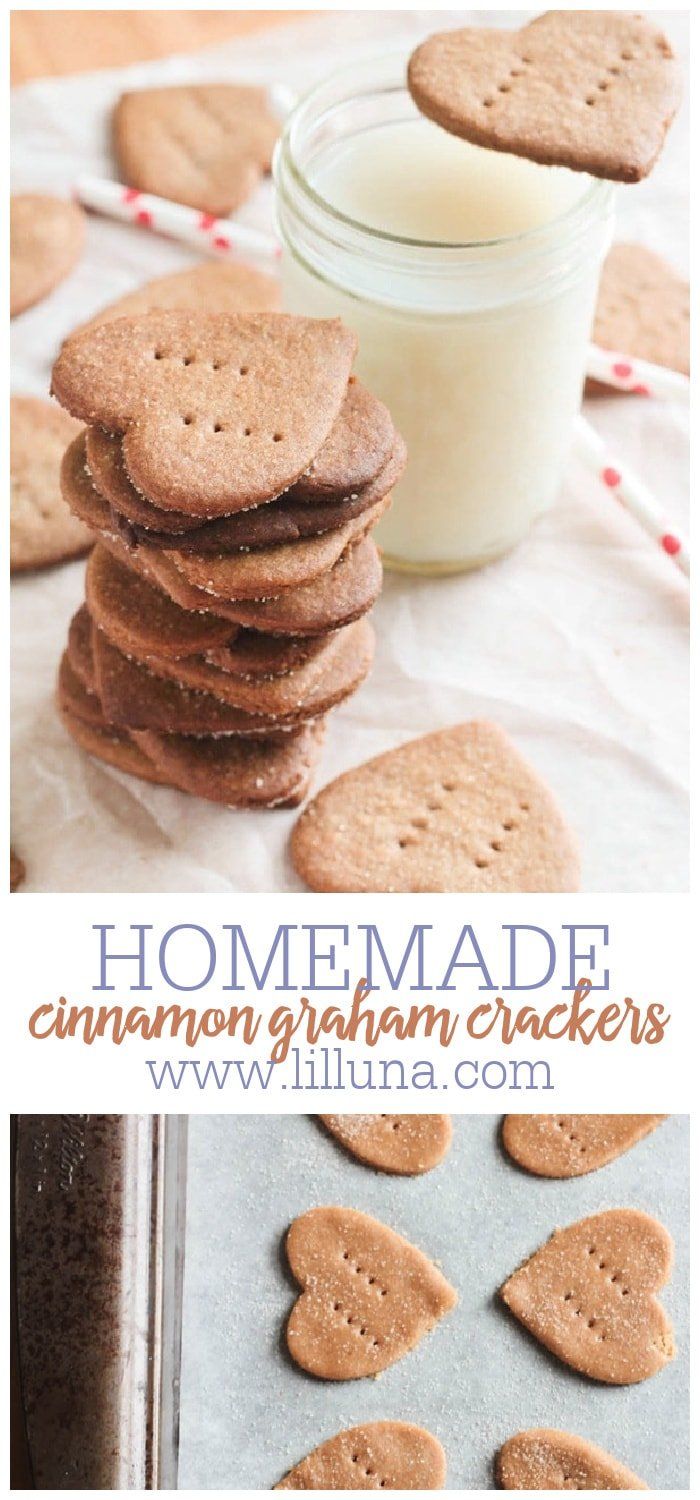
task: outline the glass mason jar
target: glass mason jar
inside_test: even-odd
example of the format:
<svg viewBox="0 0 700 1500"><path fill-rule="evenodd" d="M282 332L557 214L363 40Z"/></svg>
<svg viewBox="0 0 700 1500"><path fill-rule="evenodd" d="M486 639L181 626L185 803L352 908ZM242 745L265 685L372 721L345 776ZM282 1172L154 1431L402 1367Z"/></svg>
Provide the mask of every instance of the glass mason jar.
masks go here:
<svg viewBox="0 0 700 1500"><path fill-rule="evenodd" d="M524 232L469 243L406 237L354 218L328 202L327 163L336 158L339 171L352 172L353 151L362 151L364 178L381 158L382 126L395 135L421 120L405 87L405 58L385 57L336 74L313 91L292 113L277 149L274 166L278 226L282 244L283 302L289 312L321 317L339 316L359 335L357 374L388 407L409 448L408 466L376 534L388 565L416 572L447 573L481 566L512 548L556 497L580 398L600 266L613 232L614 190L610 183L581 176L564 211ZM394 158L394 167L407 173L418 171L407 132L405 154ZM381 225L382 177L378 167L377 202Z"/></svg>

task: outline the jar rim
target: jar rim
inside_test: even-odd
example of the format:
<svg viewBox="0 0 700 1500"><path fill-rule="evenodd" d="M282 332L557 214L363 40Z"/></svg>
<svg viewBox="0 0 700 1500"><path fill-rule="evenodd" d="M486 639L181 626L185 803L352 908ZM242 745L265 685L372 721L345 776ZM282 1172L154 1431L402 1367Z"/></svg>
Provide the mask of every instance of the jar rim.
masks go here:
<svg viewBox="0 0 700 1500"><path fill-rule="evenodd" d="M569 226L574 233L591 209L595 211L602 199L610 198L615 185L605 179L590 178L586 187L564 210L542 224L513 234L464 241L431 239L398 234L369 225L336 207L311 183L297 157L299 130L314 119L314 108L327 90L347 78L356 77L361 68L380 63L388 67L399 62L405 70L406 53L402 50L386 54L373 54L360 61L335 70L301 97L289 115L273 154L273 178L279 192L282 162L297 187L328 220L361 236L370 245L454 255L512 249L517 252L538 249L545 238ZM409 99L404 70L403 80L350 94L343 102L348 104L373 94L406 94ZM426 118L416 109L416 119Z"/></svg>

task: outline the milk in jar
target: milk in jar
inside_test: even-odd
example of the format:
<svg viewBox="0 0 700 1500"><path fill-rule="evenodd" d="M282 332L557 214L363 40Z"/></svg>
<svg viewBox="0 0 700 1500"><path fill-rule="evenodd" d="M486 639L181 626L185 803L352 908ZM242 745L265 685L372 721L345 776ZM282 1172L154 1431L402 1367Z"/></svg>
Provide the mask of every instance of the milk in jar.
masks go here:
<svg viewBox="0 0 700 1500"><path fill-rule="evenodd" d="M359 336L356 373L387 405L408 446L408 466L376 534L389 564L415 571L450 572L482 565L511 548L554 499L560 484L580 398L600 264L611 237L614 191L609 183L470 145L420 116L403 86L401 60L383 60L332 78L299 106L287 127L275 163L284 307L294 313L343 319Z"/></svg>

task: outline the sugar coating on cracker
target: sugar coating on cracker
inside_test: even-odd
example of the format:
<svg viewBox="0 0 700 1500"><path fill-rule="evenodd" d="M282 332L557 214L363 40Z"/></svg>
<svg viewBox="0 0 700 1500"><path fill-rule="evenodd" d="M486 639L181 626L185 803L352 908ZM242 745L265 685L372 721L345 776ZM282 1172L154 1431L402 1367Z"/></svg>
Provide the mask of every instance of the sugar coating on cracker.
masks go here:
<svg viewBox="0 0 700 1500"><path fill-rule="evenodd" d="M349 771L321 791L308 806L292 831L291 854L298 873L315 890L453 891L508 890L526 891L573 890L578 884L578 848L551 793L497 725L476 721L425 735Z"/></svg>
<svg viewBox="0 0 700 1500"><path fill-rule="evenodd" d="M285 1336L291 1358L308 1372L329 1380L355 1379L377 1374L407 1354L455 1306L458 1294L426 1255L381 1222L351 1208L325 1207L309 1210L292 1223L285 1242L291 1272L303 1290L289 1317Z"/></svg>
<svg viewBox="0 0 700 1500"><path fill-rule="evenodd" d="M496 1459L496 1476L500 1488L549 1491L562 1489L603 1490L608 1489L635 1490L648 1488L631 1470L593 1443L564 1431L540 1428L518 1432L501 1446Z"/></svg>
<svg viewBox="0 0 700 1500"><path fill-rule="evenodd" d="M452 1136L450 1115L370 1114L347 1115L320 1115L320 1119L333 1136L358 1160L381 1171L403 1175L419 1175L431 1170L444 1158L450 1147Z"/></svg>
<svg viewBox="0 0 700 1500"><path fill-rule="evenodd" d="M425 1490L443 1488L447 1464L442 1446L432 1434L412 1423L401 1421L378 1421L359 1425L341 1432L324 1442L293 1468L275 1489L414 1489Z"/></svg>
<svg viewBox="0 0 700 1500"><path fill-rule="evenodd" d="M674 1332L657 1294L669 1279L673 1260L673 1241L663 1226L647 1214L631 1209L610 1209L559 1230L516 1271L500 1290L502 1299L527 1330L562 1361L592 1379L615 1385L635 1384L661 1371L675 1355Z"/></svg>
<svg viewBox="0 0 700 1500"><path fill-rule="evenodd" d="M662 1115L605 1115L518 1114L506 1116L503 1123L502 1138L505 1150L522 1168L536 1175L554 1178L567 1178L581 1176L606 1165L631 1148L653 1131L666 1117Z"/></svg>

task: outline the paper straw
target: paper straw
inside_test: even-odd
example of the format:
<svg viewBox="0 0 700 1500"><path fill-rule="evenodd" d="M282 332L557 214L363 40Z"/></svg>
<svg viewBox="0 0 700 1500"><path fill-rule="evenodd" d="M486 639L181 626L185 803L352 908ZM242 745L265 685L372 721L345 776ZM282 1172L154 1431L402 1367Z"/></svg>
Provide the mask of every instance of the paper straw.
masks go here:
<svg viewBox="0 0 700 1500"><path fill-rule="evenodd" d="M588 351L586 370L588 376L626 393L675 401L689 401L689 379L685 375L647 361L618 352L608 351L591 344Z"/></svg>
<svg viewBox="0 0 700 1500"><path fill-rule="evenodd" d="M668 519L652 494L633 472L610 453L605 442L583 417L579 417L577 425L577 446L586 464L612 496L632 515L652 539L687 577L690 572L690 558L688 544L678 530Z"/></svg>
<svg viewBox="0 0 700 1500"><path fill-rule="evenodd" d="M119 183L90 176L80 176L75 187L75 195L85 207L114 218L174 239L204 252L225 258L234 257L239 252L275 259L281 254L279 244L271 235L250 228L230 219L221 219L173 201L139 191Z"/></svg>

